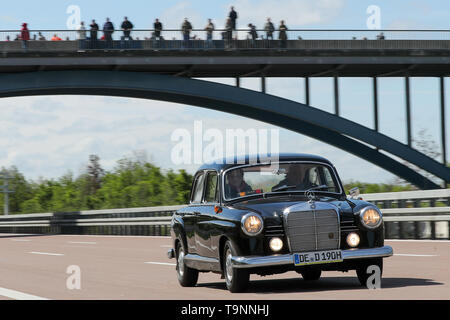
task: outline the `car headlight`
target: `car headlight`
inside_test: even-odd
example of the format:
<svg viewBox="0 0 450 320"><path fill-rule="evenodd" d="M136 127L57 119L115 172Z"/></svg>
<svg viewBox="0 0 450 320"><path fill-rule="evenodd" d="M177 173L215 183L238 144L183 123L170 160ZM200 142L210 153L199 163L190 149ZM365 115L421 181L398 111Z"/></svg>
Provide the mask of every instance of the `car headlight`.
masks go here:
<svg viewBox="0 0 450 320"><path fill-rule="evenodd" d="M283 242L280 238L276 237L275 237L271 239L269 243L269 247L270 247L272 251L276 252L280 251L283 247Z"/></svg>
<svg viewBox="0 0 450 320"><path fill-rule="evenodd" d="M348 233L346 240L348 245L353 248L358 246L360 242L360 238L358 234L353 232L349 234Z"/></svg>
<svg viewBox="0 0 450 320"><path fill-rule="evenodd" d="M254 236L259 234L262 230L263 228L263 220L258 214L250 213L243 216L241 222L241 226L244 233L250 236Z"/></svg>
<svg viewBox="0 0 450 320"><path fill-rule="evenodd" d="M370 206L361 210L360 215L360 219L362 224L366 227L370 229L374 229L380 226L380 225L382 221L382 216L380 211L375 207Z"/></svg>

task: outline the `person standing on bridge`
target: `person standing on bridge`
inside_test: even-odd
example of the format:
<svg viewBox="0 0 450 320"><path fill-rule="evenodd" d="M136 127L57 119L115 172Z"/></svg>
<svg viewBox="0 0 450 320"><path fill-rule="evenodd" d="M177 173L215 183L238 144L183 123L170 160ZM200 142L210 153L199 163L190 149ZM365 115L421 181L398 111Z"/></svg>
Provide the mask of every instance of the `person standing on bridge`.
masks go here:
<svg viewBox="0 0 450 320"><path fill-rule="evenodd" d="M84 23L85 22L80 22L80 26L77 29L77 36L79 43L79 49L80 51L84 49L84 45L86 38L86 29Z"/></svg>
<svg viewBox="0 0 450 320"><path fill-rule="evenodd" d="M22 47L26 53L27 49L28 51L28 42L30 39L30 35L29 30L27 27L27 23L23 23L22 26L21 33Z"/></svg>
<svg viewBox="0 0 450 320"><path fill-rule="evenodd" d="M286 48L287 46L287 31L288 29L286 25L285 24L284 20L281 20L279 28L279 37L278 37L280 41L280 47L282 48Z"/></svg>
<svg viewBox="0 0 450 320"><path fill-rule="evenodd" d="M229 17L231 25L231 27L234 39L235 38L237 38L236 29L236 21L238 17L238 15L236 11L235 11L233 6L231 6L231 9L228 17Z"/></svg>
<svg viewBox="0 0 450 320"><path fill-rule="evenodd" d="M258 37L257 30L256 31L256 26L251 23L249 23L248 26L250 29L250 31L248 32L251 37L251 46L254 47L255 47L255 42Z"/></svg>
<svg viewBox="0 0 450 320"><path fill-rule="evenodd" d="M96 41L98 38L99 25L97 24L95 20L92 20L92 23L90 25L90 37L91 41Z"/></svg>
<svg viewBox="0 0 450 320"><path fill-rule="evenodd" d="M185 47L189 44L190 34L193 28L191 23L188 20L186 17L182 25L182 26L183 42L183 48Z"/></svg>
<svg viewBox="0 0 450 320"><path fill-rule="evenodd" d="M124 17L124 20L121 26L124 35L123 36L123 40L127 39L128 40L133 40L131 36L130 35L132 30L134 26L133 25L128 19L127 17Z"/></svg>
<svg viewBox="0 0 450 320"><path fill-rule="evenodd" d="M275 28L270 18L267 18L267 21L265 25L266 37L267 40L269 40L269 37L272 41L273 39L273 33L275 30Z"/></svg>
<svg viewBox="0 0 450 320"><path fill-rule="evenodd" d="M103 27L104 39L105 37L106 43L106 48L112 48L113 42L112 35L114 32L114 26L112 22L111 22L109 18L106 18L106 21Z"/></svg>
<svg viewBox="0 0 450 320"><path fill-rule="evenodd" d="M158 18L156 18L154 24L154 37L159 40L160 40L161 36L161 34L163 27L162 23L160 22Z"/></svg>
<svg viewBox="0 0 450 320"><path fill-rule="evenodd" d="M232 31L233 33L232 23L230 18L228 18L226 22L225 30L226 28L225 35L225 47L227 48L231 48L232 46Z"/></svg>
<svg viewBox="0 0 450 320"><path fill-rule="evenodd" d="M213 24L211 19L208 19L208 23L205 28L206 33L207 37L206 42L207 47L209 48L213 47L213 40L212 42L213 37L213 33L215 29L215 28L214 24Z"/></svg>
<svg viewBox="0 0 450 320"><path fill-rule="evenodd" d="M91 25L90 23L90 48L94 49L97 47L97 43L98 37L99 26L93 18Z"/></svg>

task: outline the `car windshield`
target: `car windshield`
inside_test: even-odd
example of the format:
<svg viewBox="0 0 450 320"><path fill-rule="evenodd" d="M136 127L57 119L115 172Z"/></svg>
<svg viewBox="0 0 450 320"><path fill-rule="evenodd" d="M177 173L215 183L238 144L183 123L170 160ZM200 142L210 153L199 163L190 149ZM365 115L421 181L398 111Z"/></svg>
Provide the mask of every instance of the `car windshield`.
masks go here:
<svg viewBox="0 0 450 320"><path fill-rule="evenodd" d="M333 193L340 193L340 188L333 170L328 165L313 163L281 163L277 166L272 165L254 165L241 167L227 171L224 177L224 194L225 200L230 200L254 194L262 194L268 192L278 192L305 191L313 187L317 191L321 191Z"/></svg>

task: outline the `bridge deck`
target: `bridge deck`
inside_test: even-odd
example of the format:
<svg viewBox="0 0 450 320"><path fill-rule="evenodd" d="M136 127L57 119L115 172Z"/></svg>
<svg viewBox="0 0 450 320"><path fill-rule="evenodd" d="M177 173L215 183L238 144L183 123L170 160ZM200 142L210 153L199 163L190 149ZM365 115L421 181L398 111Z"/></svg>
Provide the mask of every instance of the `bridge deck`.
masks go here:
<svg viewBox="0 0 450 320"><path fill-rule="evenodd" d="M193 77L293 77L314 77L337 76L341 77L404 76L448 76L450 72L450 40L290 40L286 49L281 49L278 41L264 47L249 48L246 40L236 41L236 45L227 49L218 45L212 49L205 48L203 41L192 41L191 47L182 49L182 42L177 40L169 41L163 46L154 46L153 42L143 40L135 49L131 46L121 47L121 41L117 41L113 49L98 49L86 46L80 51L78 41L43 42L30 40L28 51L24 53L20 41L0 42L0 72L27 72L31 71L81 69L136 71L148 72Z"/></svg>

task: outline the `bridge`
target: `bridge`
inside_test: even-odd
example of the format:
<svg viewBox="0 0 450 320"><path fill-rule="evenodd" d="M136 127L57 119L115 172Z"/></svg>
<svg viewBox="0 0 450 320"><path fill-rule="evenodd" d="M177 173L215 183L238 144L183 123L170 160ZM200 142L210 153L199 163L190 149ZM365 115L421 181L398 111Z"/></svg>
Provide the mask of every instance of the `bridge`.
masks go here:
<svg viewBox="0 0 450 320"><path fill-rule="evenodd" d="M267 122L317 139L344 150L381 167L423 189L434 189L442 187L436 179L441 179L444 187L450 180L450 170L447 166L445 107L445 79L450 73L450 30L412 30L404 31L384 30L385 40L376 40L374 31L360 30L291 30L288 41L262 39L253 41L239 34L236 40L213 40L212 45L203 40L164 40L151 38L138 40L140 34L149 36L152 30L137 30L133 33L135 40L114 39L110 44L100 40L76 40L76 32L64 30L34 30L31 34L62 34L65 41L29 41L24 49L20 41L0 41L0 97L53 94L88 94L143 98L183 103L231 113ZM440 79L440 131L442 158L439 162L413 148L410 77L436 77ZM379 132L378 78L404 76L407 144L395 140ZM370 129L340 116L339 81L340 77L371 77L373 81L373 100L366 103L373 106L374 123ZM268 95L266 77L305 77L305 102L300 103ZM334 82L334 113L325 112L311 106L309 79L315 77L332 77ZM261 79L261 93L240 88L240 78L257 77ZM234 87L192 78L231 77L237 80ZM0 38L4 39L15 31L2 31ZM434 180L419 172L417 167L432 175ZM166 30L167 35L180 30ZM359 40L354 34L365 36Z"/></svg>

